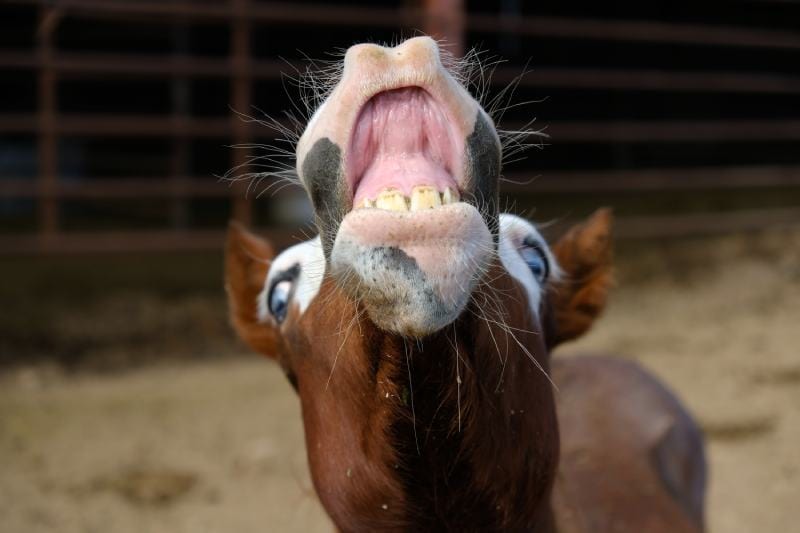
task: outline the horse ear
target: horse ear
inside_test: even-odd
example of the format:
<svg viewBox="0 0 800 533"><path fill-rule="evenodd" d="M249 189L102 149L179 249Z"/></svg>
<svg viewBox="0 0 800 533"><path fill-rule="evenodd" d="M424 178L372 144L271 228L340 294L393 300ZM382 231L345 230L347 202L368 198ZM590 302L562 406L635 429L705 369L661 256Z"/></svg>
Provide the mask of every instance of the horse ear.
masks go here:
<svg viewBox="0 0 800 533"><path fill-rule="evenodd" d="M273 248L270 243L255 235L236 222L231 222L228 229L225 258L225 288L227 293L231 323L240 338L256 351L273 358L277 356L278 332L274 326L259 319L258 296L263 291L270 262L274 256Z"/></svg>
<svg viewBox="0 0 800 533"><path fill-rule="evenodd" d="M559 280L555 281L548 294L548 307L551 314L550 325L552 329L549 341L551 347L579 336L586 332L605 307L608 291L613 282L611 229L613 217L610 209L600 209L585 221L569 230L552 248L555 256L563 273Z"/></svg>

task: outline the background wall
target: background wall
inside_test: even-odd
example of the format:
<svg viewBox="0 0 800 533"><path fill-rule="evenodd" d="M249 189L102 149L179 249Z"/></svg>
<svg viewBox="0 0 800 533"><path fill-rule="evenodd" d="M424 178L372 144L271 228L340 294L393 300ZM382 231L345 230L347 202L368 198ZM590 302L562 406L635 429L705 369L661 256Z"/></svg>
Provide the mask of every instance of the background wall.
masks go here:
<svg viewBox="0 0 800 533"><path fill-rule="evenodd" d="M800 219L800 141L799 6L794 2L731 1L722 10L707 4L664 2L608 2L589 8L563 2L473 1L283 3L258 1L15 0L3 4L0 61L4 97L0 103L0 245L1 253L177 249L217 249L225 223L231 216L269 229L293 229L308 218L297 190L286 188L278 194L274 177L267 176L252 188L218 179L235 166L234 176L269 170L263 159L245 163L268 152L257 148L230 149L230 145L275 143L276 131L236 113L289 123L283 111L306 115L295 80L299 72L323 66L307 59L330 60L352 43L365 40L389 43L426 30L445 40L455 55L476 47L488 64L499 58L484 97L489 101L512 82L515 88L501 102L515 104L502 117L501 126L514 130L532 119L548 136L524 159L506 167L508 201L524 209L535 206L539 220L576 216L601 203L616 207L621 236L638 237L708 233L769 226Z"/></svg>

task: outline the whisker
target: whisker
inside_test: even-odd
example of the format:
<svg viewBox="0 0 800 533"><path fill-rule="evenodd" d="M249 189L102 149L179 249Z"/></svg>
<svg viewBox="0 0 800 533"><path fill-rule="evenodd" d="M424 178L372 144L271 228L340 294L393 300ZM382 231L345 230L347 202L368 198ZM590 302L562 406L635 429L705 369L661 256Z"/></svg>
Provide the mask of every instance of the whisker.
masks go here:
<svg viewBox="0 0 800 533"><path fill-rule="evenodd" d="M407 366L409 383L410 399L412 414L412 426L416 448L418 455L421 455L416 427L416 420L413 385L411 367L411 358L405 337L403 340Z"/></svg>

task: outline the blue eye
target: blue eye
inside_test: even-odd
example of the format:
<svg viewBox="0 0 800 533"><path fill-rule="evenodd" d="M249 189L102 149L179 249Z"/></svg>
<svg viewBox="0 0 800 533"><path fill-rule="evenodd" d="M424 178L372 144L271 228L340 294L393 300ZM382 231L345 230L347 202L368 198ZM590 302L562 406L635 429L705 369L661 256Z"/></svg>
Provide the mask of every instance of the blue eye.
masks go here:
<svg viewBox="0 0 800 533"><path fill-rule="evenodd" d="M278 323L282 323L285 319L288 311L288 303L292 286L292 281L284 279L280 280L273 284L268 297L269 309L270 312Z"/></svg>
<svg viewBox="0 0 800 533"><path fill-rule="evenodd" d="M287 269L277 273L272 281L267 298L268 308L269 312L275 319L278 324L282 323L286 318L288 311L288 305L292 292L294 284L298 277L300 272L300 267L299 263Z"/></svg>
<svg viewBox="0 0 800 533"><path fill-rule="evenodd" d="M520 250L520 254L530 269L536 279L539 283L543 283L547 278L549 274L549 264L545 255L538 243L528 244L527 241Z"/></svg>

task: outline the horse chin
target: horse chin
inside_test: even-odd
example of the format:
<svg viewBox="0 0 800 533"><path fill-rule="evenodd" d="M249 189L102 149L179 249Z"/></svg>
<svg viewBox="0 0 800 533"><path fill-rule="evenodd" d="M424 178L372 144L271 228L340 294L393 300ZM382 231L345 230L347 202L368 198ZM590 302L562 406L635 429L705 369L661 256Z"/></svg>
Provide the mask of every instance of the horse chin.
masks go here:
<svg viewBox="0 0 800 533"><path fill-rule="evenodd" d="M454 321L464 310L476 285L485 274L494 251L492 234L477 209L468 203L459 202L424 211L402 212L370 208L354 210L343 219L336 236L331 255L331 274L346 293L363 305L370 318L379 328L408 337L420 338L438 331Z"/></svg>

